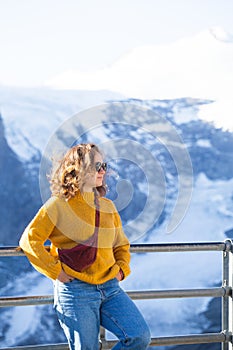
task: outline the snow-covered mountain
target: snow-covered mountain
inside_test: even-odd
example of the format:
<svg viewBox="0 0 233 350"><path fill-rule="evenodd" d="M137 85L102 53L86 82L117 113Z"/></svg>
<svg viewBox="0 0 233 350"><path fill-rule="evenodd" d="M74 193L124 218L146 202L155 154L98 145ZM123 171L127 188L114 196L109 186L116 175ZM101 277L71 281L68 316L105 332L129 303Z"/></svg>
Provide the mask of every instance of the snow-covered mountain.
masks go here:
<svg viewBox="0 0 233 350"><path fill-rule="evenodd" d="M233 224L233 132L225 131L198 118L200 109L212 103L210 100L185 98L166 100L133 100L108 92L60 91L46 89L36 90L6 89L2 87L0 91L1 118L0 123L0 160L1 168L0 177L2 206L0 216L0 245L16 245L23 229L42 203L44 192L41 180L53 147L69 147L74 141L91 139L102 145L110 164L108 180L110 191L107 195L114 200L120 211L124 226L132 241L153 243L169 242L221 241L227 238L224 232L232 230ZM132 254L132 275L121 284L126 290L139 289L155 289L208 287L221 284L221 255L217 253L203 253L194 253L191 262L189 253ZM210 298L203 299L139 301L138 304L149 323L154 336L176 334L197 333L210 329L211 321L204 312L209 308ZM14 308L0 309L0 337L2 346L11 346L62 341L64 338L51 307L34 307ZM52 283L35 272L24 257L19 258L2 258L0 262L1 278L1 295L13 295L52 294ZM173 216L177 220L169 234L167 228ZM146 232L140 236L137 231L139 227ZM41 332L49 336L40 337ZM177 202L181 203L177 210Z"/></svg>

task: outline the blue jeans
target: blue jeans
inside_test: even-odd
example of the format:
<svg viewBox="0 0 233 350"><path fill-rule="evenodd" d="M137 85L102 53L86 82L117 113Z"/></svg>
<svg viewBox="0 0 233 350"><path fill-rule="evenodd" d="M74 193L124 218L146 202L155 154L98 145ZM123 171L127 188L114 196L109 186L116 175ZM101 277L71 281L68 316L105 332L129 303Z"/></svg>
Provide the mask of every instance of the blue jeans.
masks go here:
<svg viewBox="0 0 233 350"><path fill-rule="evenodd" d="M117 279L113 279L103 284L95 285L86 283L76 279L68 283L63 283L56 281L54 285L54 305L61 325L67 338L71 350L99 350L99 331L100 325L114 334L120 340L112 349L117 350L123 349L140 350L147 349L150 342L150 331L144 319L134 303L120 287Z"/></svg>

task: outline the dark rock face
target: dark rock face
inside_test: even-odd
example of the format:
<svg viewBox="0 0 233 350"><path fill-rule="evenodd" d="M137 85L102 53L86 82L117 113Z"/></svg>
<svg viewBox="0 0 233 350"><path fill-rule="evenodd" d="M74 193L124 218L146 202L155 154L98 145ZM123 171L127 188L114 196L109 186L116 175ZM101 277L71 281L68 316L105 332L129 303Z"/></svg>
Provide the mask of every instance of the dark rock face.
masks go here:
<svg viewBox="0 0 233 350"><path fill-rule="evenodd" d="M38 176L32 176L32 170L28 169L27 164L22 163L15 153L12 150L9 146L5 137L3 121L0 115L0 166L1 170L0 175L0 184L1 188L0 195L1 208L0 215L0 245L18 245L18 240L27 222L32 218L40 204L40 199L38 181Z"/></svg>

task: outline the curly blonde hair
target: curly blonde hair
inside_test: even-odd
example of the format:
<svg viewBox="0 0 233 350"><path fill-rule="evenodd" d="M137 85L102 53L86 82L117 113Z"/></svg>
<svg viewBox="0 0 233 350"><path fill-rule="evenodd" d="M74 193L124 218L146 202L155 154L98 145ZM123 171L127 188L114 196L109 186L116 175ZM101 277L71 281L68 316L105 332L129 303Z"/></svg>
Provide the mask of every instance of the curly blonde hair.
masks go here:
<svg viewBox="0 0 233 350"><path fill-rule="evenodd" d="M85 181L85 177L88 173L96 171L94 163L94 157L96 153L102 154L101 153L98 147L94 144L87 143L89 144L79 144L70 148L62 159L60 160L59 165L53 168L50 178L51 190L53 196L57 196L66 200L68 200L76 195L78 191L82 191L83 186ZM98 196L104 196L106 193L106 186L104 181L102 186L96 188Z"/></svg>

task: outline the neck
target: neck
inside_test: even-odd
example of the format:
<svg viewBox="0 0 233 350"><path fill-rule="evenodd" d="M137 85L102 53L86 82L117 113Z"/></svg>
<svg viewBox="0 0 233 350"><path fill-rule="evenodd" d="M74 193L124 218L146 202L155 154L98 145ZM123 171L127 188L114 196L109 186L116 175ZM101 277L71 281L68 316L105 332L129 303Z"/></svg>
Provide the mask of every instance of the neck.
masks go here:
<svg viewBox="0 0 233 350"><path fill-rule="evenodd" d="M94 192L93 187L86 186L84 185L82 189L82 192Z"/></svg>

